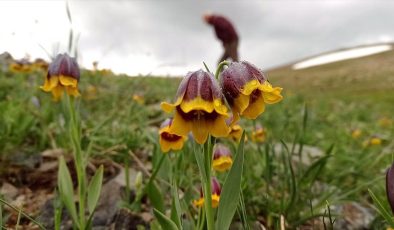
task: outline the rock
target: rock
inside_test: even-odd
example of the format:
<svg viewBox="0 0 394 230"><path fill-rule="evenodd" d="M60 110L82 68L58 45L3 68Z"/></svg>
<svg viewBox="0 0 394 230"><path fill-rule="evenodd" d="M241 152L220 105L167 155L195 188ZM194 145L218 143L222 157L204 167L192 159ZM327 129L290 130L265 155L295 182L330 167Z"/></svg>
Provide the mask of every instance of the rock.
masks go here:
<svg viewBox="0 0 394 230"><path fill-rule="evenodd" d="M18 189L11 184L6 182L4 182L0 189L0 194L2 194L6 200L12 200L19 194Z"/></svg>
<svg viewBox="0 0 394 230"><path fill-rule="evenodd" d="M334 224L334 229L353 230L357 230L368 229L374 219L374 211L359 204L355 202L349 202L351 203L346 203L338 206L334 206L335 213L339 214Z"/></svg>
<svg viewBox="0 0 394 230"><path fill-rule="evenodd" d="M322 150L317 147L313 146L303 145L302 149L301 158L301 162L306 165L310 165L314 160L319 158L325 155L325 154ZM282 151L286 151L281 143L278 143L274 145L274 149L277 154L278 154ZM294 153L298 153L300 146L299 144L296 144L294 148ZM299 162L299 158L298 154L294 155L293 156L293 161L298 162ZM291 151L292 145L291 143L286 143L289 149L289 151Z"/></svg>

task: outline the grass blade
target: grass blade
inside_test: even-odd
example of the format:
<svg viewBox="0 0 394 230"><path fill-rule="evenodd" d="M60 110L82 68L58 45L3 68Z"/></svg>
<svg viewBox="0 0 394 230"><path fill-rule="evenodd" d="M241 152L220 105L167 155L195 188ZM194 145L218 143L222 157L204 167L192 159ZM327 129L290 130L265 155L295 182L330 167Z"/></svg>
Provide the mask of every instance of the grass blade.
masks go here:
<svg viewBox="0 0 394 230"><path fill-rule="evenodd" d="M220 196L220 200L218 210L217 221L216 223L217 229L229 229L230 223L231 225L232 220L237 208L238 202L240 198L241 185L241 181L243 169L244 155L244 146L245 132L243 132L240 143L237 150L237 154L235 158L234 162L228 174L224 183L222 191Z"/></svg>
<svg viewBox="0 0 394 230"><path fill-rule="evenodd" d="M169 218L163 214L163 213L158 210L154 208L153 211L155 216L159 222L162 228L162 229L169 230L178 230L178 228L176 224Z"/></svg>

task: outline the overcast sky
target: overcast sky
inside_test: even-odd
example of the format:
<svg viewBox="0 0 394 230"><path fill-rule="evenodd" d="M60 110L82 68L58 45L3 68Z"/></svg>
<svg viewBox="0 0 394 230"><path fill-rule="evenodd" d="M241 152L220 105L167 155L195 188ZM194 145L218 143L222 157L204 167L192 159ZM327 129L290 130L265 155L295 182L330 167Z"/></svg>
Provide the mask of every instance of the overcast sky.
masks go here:
<svg viewBox="0 0 394 230"><path fill-rule="evenodd" d="M10 1L0 0L0 52L8 51L16 58L21 58L28 54L33 58L38 57L48 58L44 49L51 53L58 51L66 52L70 27L79 36L78 49L80 54L79 61L84 67L91 68L92 61L99 61L100 68L109 68L118 73L138 74L183 75L187 72L201 68L203 60L213 69L222 53L221 45L214 35L213 29L204 23L201 17L204 12L215 12L229 17L233 22L240 36L240 44L239 51L241 60L247 60L265 69L298 60L318 53L340 48L365 44L394 41L394 2L382 0L352 0L290 1L280 0L272 1L234 0L134 0L128 1L106 0L70 0L69 4L72 16L72 26L68 21L66 12L65 1L57 0L48 1L18 0Z"/></svg>

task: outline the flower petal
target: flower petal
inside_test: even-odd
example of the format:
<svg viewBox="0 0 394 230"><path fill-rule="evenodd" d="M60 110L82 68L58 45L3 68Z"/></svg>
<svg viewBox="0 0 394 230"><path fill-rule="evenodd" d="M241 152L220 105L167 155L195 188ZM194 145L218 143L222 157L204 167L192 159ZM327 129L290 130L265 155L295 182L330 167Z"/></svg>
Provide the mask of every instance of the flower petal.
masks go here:
<svg viewBox="0 0 394 230"><path fill-rule="evenodd" d="M269 84L266 80L260 87L259 89L262 91L263 91L264 102L268 104L273 104L278 102L282 100L283 98L283 96L281 94L282 88L278 87L273 88L270 83Z"/></svg>
<svg viewBox="0 0 394 230"><path fill-rule="evenodd" d="M53 100L56 101L60 101L58 100L62 97L63 93L63 86L61 86L60 84L58 85L54 88L51 91L53 96Z"/></svg>
<svg viewBox="0 0 394 230"><path fill-rule="evenodd" d="M59 78L60 83L64 86L71 86L75 88L77 87L78 81L77 79L69 76L60 75Z"/></svg>
<svg viewBox="0 0 394 230"><path fill-rule="evenodd" d="M181 136L187 136L188 134L191 130L191 122L184 120L184 119L176 110L172 124L170 129L171 131L171 133Z"/></svg>
<svg viewBox="0 0 394 230"><path fill-rule="evenodd" d="M227 125L225 116L219 116L213 121L208 123L209 132L213 135L211 136L220 137L225 137L229 135L230 129Z"/></svg>
<svg viewBox="0 0 394 230"><path fill-rule="evenodd" d="M194 139L195 139L198 144L204 144L207 139L210 127L209 123L207 122L203 119L198 119L194 121L193 121L191 126Z"/></svg>
<svg viewBox="0 0 394 230"><path fill-rule="evenodd" d="M260 114L264 112L265 108L264 98L263 97L261 93L260 93L256 99L255 98L254 102L250 103L247 109L240 114L244 116L247 118L252 119L256 119Z"/></svg>
<svg viewBox="0 0 394 230"><path fill-rule="evenodd" d="M43 91L48 92L52 91L58 84L59 82L59 78L57 76L47 77L45 80L45 81L44 85L40 87Z"/></svg>
<svg viewBox="0 0 394 230"><path fill-rule="evenodd" d="M72 96L76 97L80 96L80 94L77 88L75 87L69 86L64 87L66 88L66 90L67 94Z"/></svg>

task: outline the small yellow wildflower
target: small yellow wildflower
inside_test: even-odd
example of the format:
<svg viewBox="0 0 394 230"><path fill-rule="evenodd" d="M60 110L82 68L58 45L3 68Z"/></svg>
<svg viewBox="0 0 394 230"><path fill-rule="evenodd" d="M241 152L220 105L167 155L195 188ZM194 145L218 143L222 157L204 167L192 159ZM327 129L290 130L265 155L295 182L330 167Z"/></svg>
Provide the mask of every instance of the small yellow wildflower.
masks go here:
<svg viewBox="0 0 394 230"><path fill-rule="evenodd" d="M213 159L213 161L212 165L213 169L219 172L223 172L231 168L233 161L231 152L229 148L222 144L217 144L214 146L213 155L214 153Z"/></svg>
<svg viewBox="0 0 394 230"><path fill-rule="evenodd" d="M362 130L358 129L354 129L353 131L352 129L351 135L353 139L358 139L362 134Z"/></svg>
<svg viewBox="0 0 394 230"><path fill-rule="evenodd" d="M159 132L159 141L161 148L161 149L164 153L170 151L171 149L175 150L179 150L183 148L184 143L187 139L187 137L186 136L182 136L171 133L170 128L172 123L172 119L166 119L162 124L160 129Z"/></svg>
<svg viewBox="0 0 394 230"><path fill-rule="evenodd" d="M212 204L212 208L214 208L218 207L220 199L220 195L221 191L220 183L218 181L215 177L212 177L211 182L212 196L211 194ZM200 191L200 198L196 200L193 201L193 204L197 207L203 207L204 203L204 199L202 191L202 188Z"/></svg>

